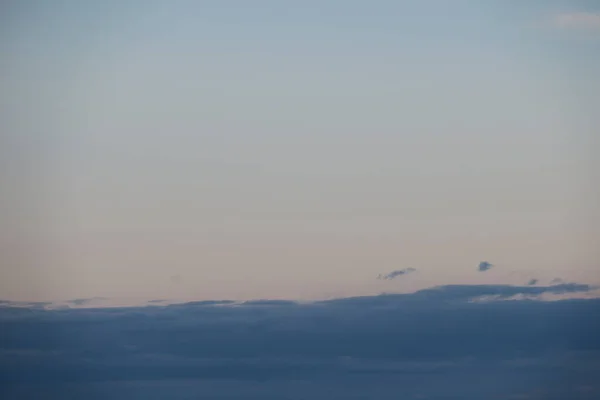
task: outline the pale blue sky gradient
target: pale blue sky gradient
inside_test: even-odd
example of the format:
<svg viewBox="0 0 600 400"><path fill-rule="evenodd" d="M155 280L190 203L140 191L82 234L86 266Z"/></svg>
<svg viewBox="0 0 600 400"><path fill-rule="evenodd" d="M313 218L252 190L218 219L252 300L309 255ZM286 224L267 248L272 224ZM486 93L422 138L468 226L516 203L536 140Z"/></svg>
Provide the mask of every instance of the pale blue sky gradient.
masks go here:
<svg viewBox="0 0 600 400"><path fill-rule="evenodd" d="M600 122L600 24L573 17L567 26L557 23L564 14L600 15L598 2L556 1L299 1L132 1L51 1L2 2L0 86L3 174L7 189L3 209L0 299L51 300L98 296L158 298L310 298L411 290L442 283L519 283L556 278L598 283L598 166L595 160ZM379 273L416 267L416 273L389 282L374 279ZM497 265L486 273L475 272L482 259Z"/></svg>

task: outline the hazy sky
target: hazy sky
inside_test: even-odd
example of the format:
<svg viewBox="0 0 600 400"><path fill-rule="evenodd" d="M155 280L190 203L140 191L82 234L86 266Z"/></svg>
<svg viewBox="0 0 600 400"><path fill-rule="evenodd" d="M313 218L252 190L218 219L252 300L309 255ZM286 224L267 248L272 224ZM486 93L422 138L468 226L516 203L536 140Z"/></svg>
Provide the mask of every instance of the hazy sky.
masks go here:
<svg viewBox="0 0 600 400"><path fill-rule="evenodd" d="M600 253L598 167L593 150L598 145L600 110L600 4L595 1L297 1L12 1L0 5L0 107L2 200L0 298L19 300L52 300L94 296L160 298L309 298L410 290L442 283L523 283L534 277L545 283L554 278L597 284ZM378 274L413 267L416 272L390 280L376 280ZM487 272L476 271L482 259L495 265Z"/></svg>

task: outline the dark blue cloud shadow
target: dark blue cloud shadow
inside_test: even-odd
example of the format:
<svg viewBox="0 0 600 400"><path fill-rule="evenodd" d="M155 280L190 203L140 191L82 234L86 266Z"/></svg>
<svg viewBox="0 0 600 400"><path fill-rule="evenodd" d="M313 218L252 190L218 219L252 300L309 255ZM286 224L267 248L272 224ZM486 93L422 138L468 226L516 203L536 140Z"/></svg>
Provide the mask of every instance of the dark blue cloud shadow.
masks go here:
<svg viewBox="0 0 600 400"><path fill-rule="evenodd" d="M569 389L560 382L593 387L585 393L595 393L595 381L591 377L600 372L600 299L548 301L534 300L471 302L476 298L493 296L497 299L508 299L516 295L560 294L591 291L591 286L575 284L562 284L553 286L459 285L437 287L413 293L349 298L304 304L277 300L260 300L239 304L227 301L197 302L176 305L122 308L50 310L4 306L0 311L0 387L8 393L24 393L26 387L67 388L116 387L141 382L169 385L174 381L213 382L224 380L248 387L257 381L275 388L294 381L318 382L334 391L357 382L365 383L354 394L378 384L396 387L394 382L403 382L403 388L396 390L408 397L428 394L429 398L477 398L492 390L530 390L534 386L554 385L556 393ZM446 395L456 393L458 397L440 397L433 387L444 388ZM220 393L204 391L196 387L198 396L215 396ZM499 380L511 379L511 384L502 389ZM523 374L531 378L526 381L518 377ZM342 398L351 398L352 393L346 393ZM572 394L568 398L586 398ZM382 392L380 398L391 398Z"/></svg>

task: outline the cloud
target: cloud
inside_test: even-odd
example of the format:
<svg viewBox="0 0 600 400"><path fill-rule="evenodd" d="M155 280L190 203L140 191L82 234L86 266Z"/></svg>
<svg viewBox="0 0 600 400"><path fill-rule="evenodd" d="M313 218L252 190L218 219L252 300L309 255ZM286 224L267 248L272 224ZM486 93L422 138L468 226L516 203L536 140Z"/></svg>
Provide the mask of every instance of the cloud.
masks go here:
<svg viewBox="0 0 600 400"><path fill-rule="evenodd" d="M571 13L564 13L556 15L553 19L553 24L558 27L562 28L577 29L596 29L600 30L600 12L573 12Z"/></svg>
<svg viewBox="0 0 600 400"><path fill-rule="evenodd" d="M406 269L396 270L391 272L387 274L382 275L382 274L378 275L377 279L384 280L390 280L394 279L399 276L405 275L416 271L416 269L412 268L404 268Z"/></svg>
<svg viewBox="0 0 600 400"><path fill-rule="evenodd" d="M70 300L66 302L72 304L77 305L84 305L90 302L90 299L73 299L75 300Z"/></svg>
<svg viewBox="0 0 600 400"><path fill-rule="evenodd" d="M523 286L501 285L446 285L429 288L408 294L388 294L377 296L365 296L328 300L324 302L331 305L346 306L355 307L353 306L391 307L423 305L439 305L453 303L462 303L483 298L498 300L510 299L519 296L538 297L547 294L564 295L568 294L589 293L596 289L590 285L572 283L549 286Z"/></svg>
<svg viewBox="0 0 600 400"><path fill-rule="evenodd" d="M440 300L468 300L476 298L493 296L499 299L507 299L518 295L537 296L549 293L552 294L563 294L589 292L596 289L591 285L571 283L569 284L562 284L550 286L534 286L490 285L449 285L426 289L416 292L415 295L424 295L433 296Z"/></svg>
<svg viewBox="0 0 600 400"><path fill-rule="evenodd" d="M550 281L550 284L557 284L564 283L564 280L560 278L555 278Z"/></svg>
<svg viewBox="0 0 600 400"><path fill-rule="evenodd" d="M298 305L298 303L294 301L286 300L266 300L260 299L262 300L256 300L246 301L241 304L241 305L246 306L293 306Z"/></svg>
<svg viewBox="0 0 600 400"><path fill-rule="evenodd" d="M593 290L591 286L571 283L551 286L455 285L430 288L413 293L348 298L304 304L278 300L260 300L241 304L227 301L196 302L167 306L49 310L0 307L0 392L11 394L6 399L37 398L32 390L44 391L46 398L66 398L75 391L82 397L95 398L93 389L115 399L136 398L264 398L317 399L367 398L390 399L442 398L480 399L493 392L499 399L534 391L542 382L549 395L544 399L583 398L574 389L588 386L589 399L598 394L596 381L600 368L600 321L593 316L600 314L600 299L495 301L521 294L532 296L548 293L572 293ZM480 296L493 296L489 302L470 302Z"/></svg>
<svg viewBox="0 0 600 400"><path fill-rule="evenodd" d="M103 297L94 297L92 298L82 298L70 300L66 301L66 303L75 305L80 306L85 305L89 305L95 302L107 300L107 298Z"/></svg>
<svg viewBox="0 0 600 400"><path fill-rule="evenodd" d="M195 301L191 302L181 303L170 304L169 307L205 307L209 306L228 305L234 304L235 302L231 300L206 300L202 301Z"/></svg>
<svg viewBox="0 0 600 400"><path fill-rule="evenodd" d="M494 265L486 261L481 261L478 266L478 270L481 272L484 272L492 268L493 266Z"/></svg>
<svg viewBox="0 0 600 400"><path fill-rule="evenodd" d="M538 283L538 279L532 278L534 279L530 279L527 284L528 285L533 286L531 285L536 285Z"/></svg>
<svg viewBox="0 0 600 400"><path fill-rule="evenodd" d="M6 307L7 308L17 308L36 309L38 308L43 309L53 304L50 302L22 302L16 301L0 300L0 308Z"/></svg>

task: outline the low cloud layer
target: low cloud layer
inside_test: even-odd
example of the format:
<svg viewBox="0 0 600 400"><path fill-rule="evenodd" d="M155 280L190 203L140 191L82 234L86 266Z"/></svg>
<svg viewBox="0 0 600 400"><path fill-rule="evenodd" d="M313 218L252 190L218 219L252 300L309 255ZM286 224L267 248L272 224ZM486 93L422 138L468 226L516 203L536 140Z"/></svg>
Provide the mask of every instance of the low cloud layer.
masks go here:
<svg viewBox="0 0 600 400"><path fill-rule="evenodd" d="M387 274L380 274L377 279L384 280L391 280L404 275L411 273L416 272L416 268L404 268L406 269L396 270L391 272Z"/></svg>
<svg viewBox="0 0 600 400"><path fill-rule="evenodd" d="M347 298L303 304L278 300L263 300L241 303L221 301L139 307L47 310L6 305L0 309L0 390L3 399L50 398L92 398L131 399L163 398L326 399L369 398L386 399L488 399L491 392L500 400L537 393L540 399L595 399L600 393L596 378L600 372L600 312L600 299L576 299L555 301L521 300L503 301L518 295L536 296L551 293L560 294L590 292L593 287L576 283L550 286L454 285L430 288L413 293ZM491 302L472 302L480 297L492 297Z"/></svg>

